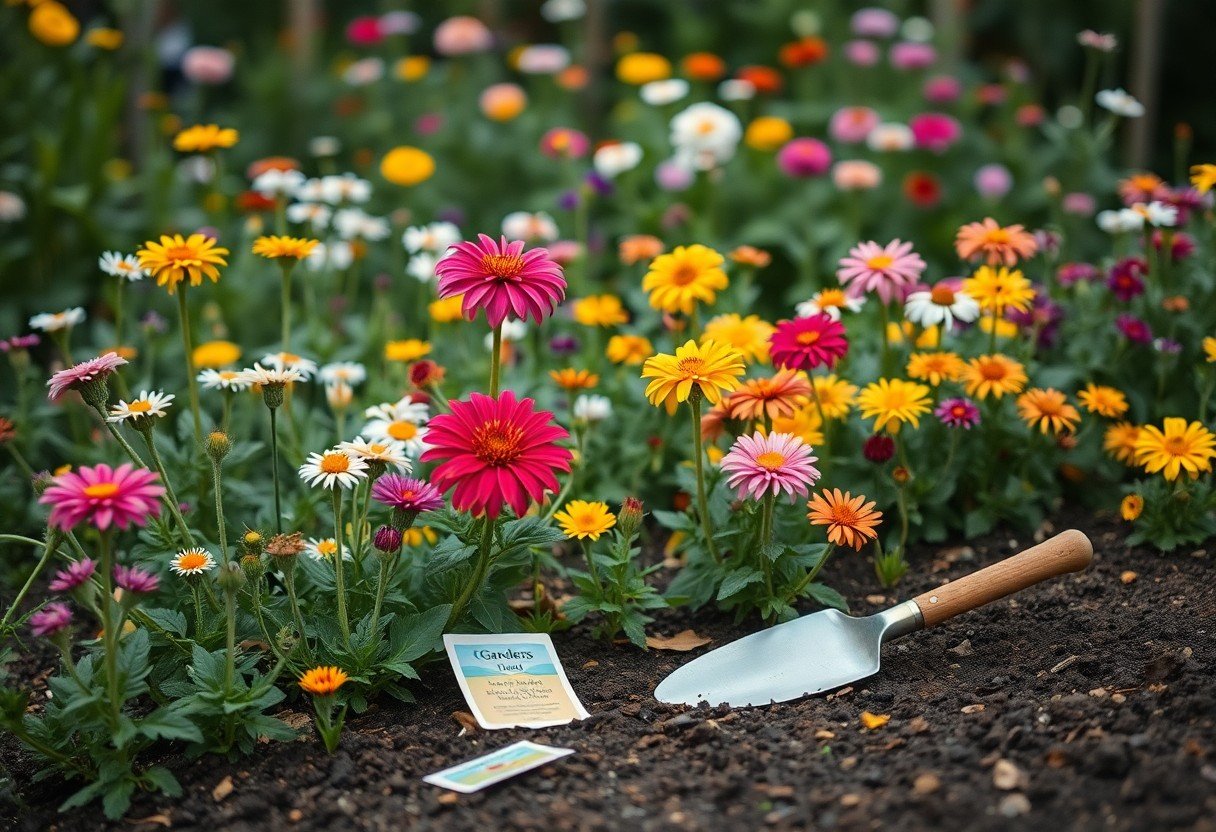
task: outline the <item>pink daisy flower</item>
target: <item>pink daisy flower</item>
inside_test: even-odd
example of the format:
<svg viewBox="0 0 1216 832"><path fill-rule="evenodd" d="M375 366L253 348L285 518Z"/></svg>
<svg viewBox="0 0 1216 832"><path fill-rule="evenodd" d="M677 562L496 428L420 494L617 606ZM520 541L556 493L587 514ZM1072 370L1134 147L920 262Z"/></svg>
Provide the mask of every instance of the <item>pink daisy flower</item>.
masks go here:
<svg viewBox="0 0 1216 832"><path fill-rule="evenodd" d="M479 309L484 309L490 326L496 328L509 316L522 320L531 317L539 324L550 315L564 298L567 285L560 266L553 261L545 248L536 248L525 251L523 241L508 242L504 236L497 242L487 235L480 234L476 243L467 241L456 244L436 266L439 297L446 298L463 295L462 312L471 321Z"/></svg>
<svg viewBox="0 0 1216 832"><path fill-rule="evenodd" d="M56 401L69 390L79 390L98 381L103 381L120 366L127 364L127 360L112 352L85 361L63 370L54 373L46 384L50 388L48 396L51 401Z"/></svg>
<svg viewBox="0 0 1216 832"><path fill-rule="evenodd" d="M136 566L129 567L117 564L114 569L114 580L116 585L122 589L131 593L142 594L152 593L159 588L159 578L154 574Z"/></svg>
<svg viewBox="0 0 1216 832"><path fill-rule="evenodd" d="M964 397L945 399L939 405L933 413L945 427L969 429L979 424L981 417L980 412L975 403Z"/></svg>
<svg viewBox="0 0 1216 832"><path fill-rule="evenodd" d="M812 448L799 438L790 434L774 433L766 436L760 433L739 436L731 449L722 459L721 468L727 474L729 486L737 488L740 499L760 499L769 494L780 496L784 491L792 500L797 496L807 497L809 488L820 478L820 471L812 464L818 460L812 453Z"/></svg>
<svg viewBox="0 0 1216 832"><path fill-rule="evenodd" d="M779 322L770 338L770 353L772 362L776 367L810 371L821 365L833 366L837 360L845 355L848 349L848 343L843 325L825 312L814 315Z"/></svg>
<svg viewBox="0 0 1216 832"><path fill-rule="evenodd" d="M497 518L505 501L519 517L526 512L530 500L539 501L546 491L558 491L556 471L570 472L571 451L555 443L568 437L567 431L553 423L553 413L533 410L534 401L528 397L518 401L512 391L505 391L496 399L474 392L468 401L451 401L451 413L436 415L428 424L427 449L422 456L423 461L441 461L432 474L436 485L444 491L453 486L452 504L459 510Z"/></svg>
<svg viewBox="0 0 1216 832"><path fill-rule="evenodd" d="M95 572L96 564L92 559L85 558L81 560L73 562L63 569L58 571L50 583L49 587L52 592L67 592L72 590L88 581Z"/></svg>
<svg viewBox="0 0 1216 832"><path fill-rule="evenodd" d="M841 283L848 287L850 294L857 296L874 291L885 305L894 300L902 301L907 293L915 287L926 265L919 255L912 251L912 243L896 239L883 247L873 241L863 242L850 249L849 255L841 260L837 276Z"/></svg>
<svg viewBox="0 0 1216 832"><path fill-rule="evenodd" d="M158 475L145 469L137 469L128 463L115 468L103 464L64 473L56 477L40 499L39 503L52 505L49 524L66 531L87 521L103 531L112 525L125 530L129 525L143 526L151 516L155 516L159 509L158 499L164 494L164 488L156 482Z"/></svg>
<svg viewBox="0 0 1216 832"><path fill-rule="evenodd" d="M395 473L380 476L371 487L371 498L386 506L405 512L419 513L433 511L443 506L443 497L435 486L421 479L406 477Z"/></svg>
<svg viewBox="0 0 1216 832"><path fill-rule="evenodd" d="M72 620L72 611L66 604L59 602L47 603L42 609L30 615L29 622L31 631L35 637L47 637L55 635L68 627Z"/></svg>

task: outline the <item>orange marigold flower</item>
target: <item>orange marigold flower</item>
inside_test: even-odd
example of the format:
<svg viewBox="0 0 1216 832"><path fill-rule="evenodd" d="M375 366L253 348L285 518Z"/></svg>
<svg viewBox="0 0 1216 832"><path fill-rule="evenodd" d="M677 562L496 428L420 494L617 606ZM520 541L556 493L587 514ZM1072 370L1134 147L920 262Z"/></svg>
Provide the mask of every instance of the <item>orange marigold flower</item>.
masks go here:
<svg viewBox="0 0 1216 832"><path fill-rule="evenodd" d="M768 252L749 245L742 245L730 252L729 256L732 261L740 265L750 266L758 269L767 267L771 262L771 256Z"/></svg>
<svg viewBox="0 0 1216 832"><path fill-rule="evenodd" d="M812 389L804 373L793 369L781 369L772 377L750 379L744 382L740 388L730 394L726 401L730 418L741 420L759 420L765 417L774 418L792 416L796 409L805 404Z"/></svg>
<svg viewBox="0 0 1216 832"><path fill-rule="evenodd" d="M1103 441L1103 449L1118 461L1130 466L1134 464L1137 443L1141 429L1137 425L1124 421L1112 425L1106 429Z"/></svg>
<svg viewBox="0 0 1216 832"><path fill-rule="evenodd" d="M1026 231L1022 225L1001 226L992 217L962 226L957 233L955 245L958 255L964 260L983 259L989 266L1002 265L1013 268L1020 259L1031 257L1037 250L1037 245L1032 234Z"/></svg>
<svg viewBox="0 0 1216 832"><path fill-rule="evenodd" d="M822 38L815 36L808 36L783 45L779 52L779 60L785 67L794 68L809 66L820 63L827 58L829 51L826 41Z"/></svg>
<svg viewBox="0 0 1216 832"><path fill-rule="evenodd" d="M967 395L986 400L990 395L998 399L1007 394L1019 393L1028 381L1022 364L1001 354L981 355L969 361L961 376Z"/></svg>
<svg viewBox="0 0 1216 832"><path fill-rule="evenodd" d="M1109 386L1098 385L1091 382L1077 394L1078 401L1088 411L1107 418L1118 418L1128 411L1129 405L1124 394L1117 389Z"/></svg>
<svg viewBox="0 0 1216 832"><path fill-rule="evenodd" d="M320 666L306 671L299 680L300 687L305 691L316 696L331 696L349 679L348 675L342 670L335 666Z"/></svg>
<svg viewBox="0 0 1216 832"><path fill-rule="evenodd" d="M1120 511L1121 517L1125 520L1131 522L1136 520L1143 511L1144 503L1143 497L1138 494L1129 494L1121 500Z"/></svg>
<svg viewBox="0 0 1216 832"><path fill-rule="evenodd" d="M863 494L853 498L849 492L842 493L839 489L826 490L815 494L808 503L808 519L812 525L826 525L828 541L839 546L849 546L858 551L868 540L877 538L876 528L882 519L882 513L874 510L875 501L866 502Z"/></svg>
<svg viewBox="0 0 1216 832"><path fill-rule="evenodd" d="M592 389L599 383L599 376L587 370L577 370L570 367L559 370L550 371L549 375L559 386L566 390Z"/></svg>
<svg viewBox="0 0 1216 832"><path fill-rule="evenodd" d="M638 234L625 237L621 239L618 245L618 256L623 265L633 265L640 262L648 262L659 256L664 251L664 245L660 239L651 235Z"/></svg>
<svg viewBox="0 0 1216 832"><path fill-rule="evenodd" d="M681 71L692 80L713 82L719 80L726 75L726 65L723 59L715 54L707 52L695 52L684 57L681 62Z"/></svg>
<svg viewBox="0 0 1216 832"><path fill-rule="evenodd" d="M1037 426L1043 434L1050 432L1057 434L1074 431L1081 416L1074 406L1068 403L1063 392L1050 388L1031 388L1017 398L1017 407L1020 415L1029 427L1033 428Z"/></svg>
<svg viewBox="0 0 1216 832"><path fill-rule="evenodd" d="M936 387L946 381L957 381L962 375L966 367L965 363L956 353L945 351L938 352L920 352L914 353L910 356L907 367L907 372L910 378L925 381Z"/></svg>

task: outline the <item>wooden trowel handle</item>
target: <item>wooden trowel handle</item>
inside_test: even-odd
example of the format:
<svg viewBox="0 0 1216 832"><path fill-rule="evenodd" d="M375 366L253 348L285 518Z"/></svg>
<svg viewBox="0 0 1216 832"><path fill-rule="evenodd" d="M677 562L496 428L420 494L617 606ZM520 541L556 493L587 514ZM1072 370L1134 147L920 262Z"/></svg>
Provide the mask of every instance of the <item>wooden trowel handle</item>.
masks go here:
<svg viewBox="0 0 1216 832"><path fill-rule="evenodd" d="M1091 561L1093 552L1092 544L1085 534L1077 530L1067 530L1016 555L918 596L913 600L921 611L926 628L1056 576L1085 569Z"/></svg>

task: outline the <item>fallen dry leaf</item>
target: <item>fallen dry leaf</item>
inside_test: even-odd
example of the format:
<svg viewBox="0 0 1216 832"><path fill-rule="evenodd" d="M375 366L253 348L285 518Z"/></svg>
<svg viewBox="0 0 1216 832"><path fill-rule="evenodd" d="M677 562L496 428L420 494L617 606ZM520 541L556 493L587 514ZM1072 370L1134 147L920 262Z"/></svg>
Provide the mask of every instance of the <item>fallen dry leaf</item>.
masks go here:
<svg viewBox="0 0 1216 832"><path fill-rule="evenodd" d="M860 722L867 730L875 730L884 726L890 721L891 715L882 715L874 714L868 711L863 711L860 716Z"/></svg>
<svg viewBox="0 0 1216 832"><path fill-rule="evenodd" d="M814 738L820 740L829 740L834 739L836 735L831 730L821 729L816 731Z"/></svg>
<svg viewBox="0 0 1216 832"><path fill-rule="evenodd" d="M600 664L595 660L589 660L582 665L582 669L588 669L596 667Z"/></svg>
<svg viewBox="0 0 1216 832"><path fill-rule="evenodd" d="M453 792L446 792L438 797L438 802L442 805L455 805L458 801L458 795Z"/></svg>
<svg viewBox="0 0 1216 832"><path fill-rule="evenodd" d="M862 803L862 795L855 793L846 793L840 797L840 804L846 808L858 806Z"/></svg>
<svg viewBox="0 0 1216 832"><path fill-rule="evenodd" d="M134 825L159 825L167 828L172 826L171 820L166 814L158 814L139 819L134 819L130 822Z"/></svg>
<svg viewBox="0 0 1216 832"><path fill-rule="evenodd" d="M920 716L915 716L908 723L908 727L913 733L920 734L928 732L931 727L927 720Z"/></svg>
<svg viewBox="0 0 1216 832"><path fill-rule="evenodd" d="M227 776L222 780L213 788L212 793L213 799L217 802L223 801L226 797L230 795L234 789L233 781L231 776Z"/></svg>
<svg viewBox="0 0 1216 832"><path fill-rule="evenodd" d="M1137 580L1139 574L1134 571L1129 570L1121 572L1120 579L1123 584L1130 584Z"/></svg>
<svg viewBox="0 0 1216 832"><path fill-rule="evenodd" d="M452 717L467 733L475 733L479 731L480 727L476 719L471 713L463 711L456 711L452 713Z"/></svg>
<svg viewBox="0 0 1216 832"><path fill-rule="evenodd" d="M1005 759L998 759L994 765L993 770L993 783L996 788L1005 791L1025 788L1028 782L1025 773L1012 762Z"/></svg>
<svg viewBox="0 0 1216 832"><path fill-rule="evenodd" d="M646 640L646 646L652 649L685 652L693 650L710 643L712 639L698 635L692 629L686 629L670 637L655 635L648 636Z"/></svg>

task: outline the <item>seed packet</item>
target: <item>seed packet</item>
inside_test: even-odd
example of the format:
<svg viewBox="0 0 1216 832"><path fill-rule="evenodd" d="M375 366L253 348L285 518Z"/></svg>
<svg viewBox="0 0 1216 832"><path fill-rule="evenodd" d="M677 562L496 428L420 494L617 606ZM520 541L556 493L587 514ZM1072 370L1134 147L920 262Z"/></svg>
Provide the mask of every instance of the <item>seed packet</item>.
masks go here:
<svg viewBox="0 0 1216 832"><path fill-rule="evenodd" d="M472 713L483 728L498 729L518 727L537 728L564 724L590 716L572 689L548 634L444 634L444 645L458 682Z"/></svg>
<svg viewBox="0 0 1216 832"><path fill-rule="evenodd" d="M547 746L529 741L520 741L473 759L422 778L425 782L462 793L472 793L555 760L574 753L573 749Z"/></svg>

